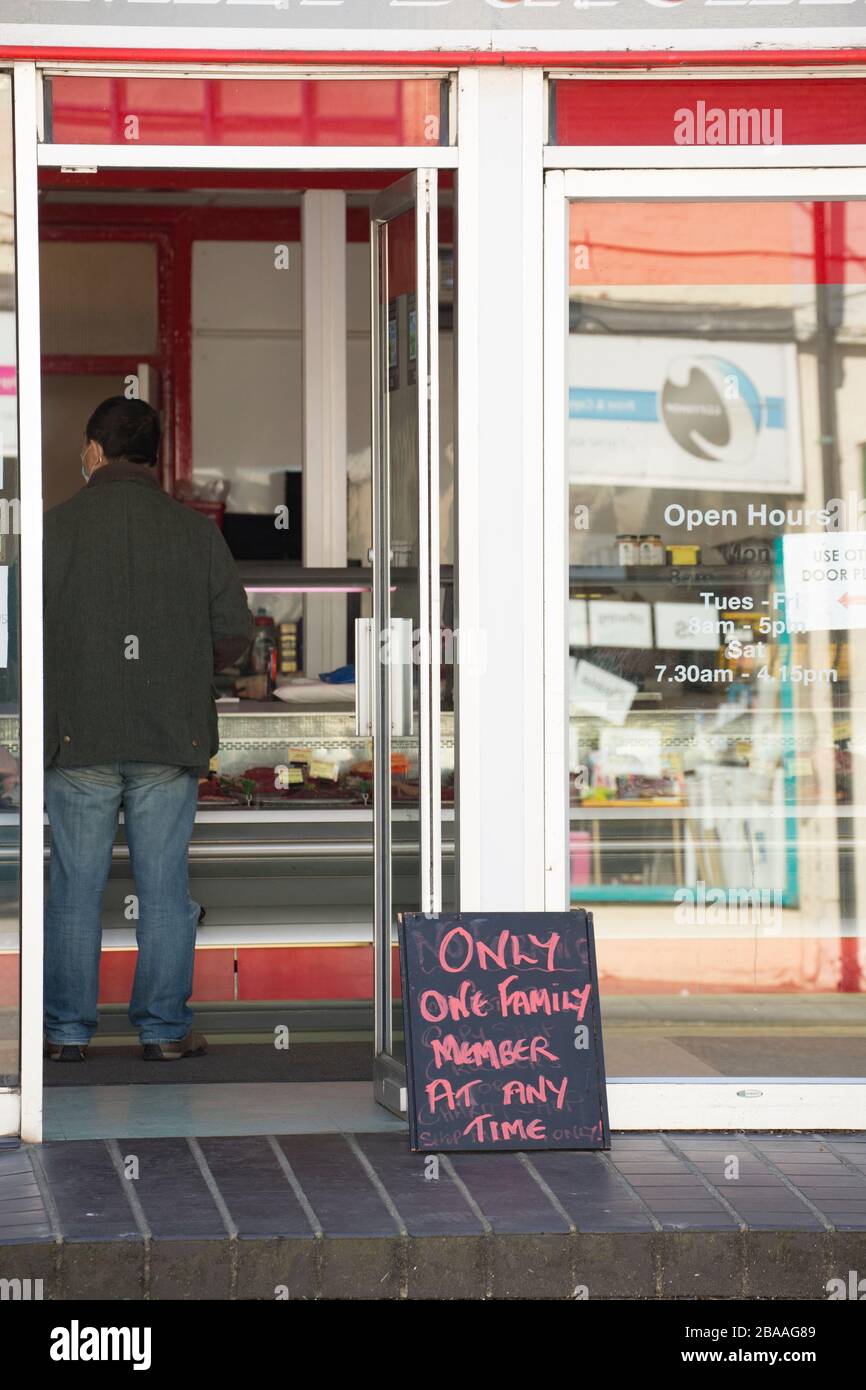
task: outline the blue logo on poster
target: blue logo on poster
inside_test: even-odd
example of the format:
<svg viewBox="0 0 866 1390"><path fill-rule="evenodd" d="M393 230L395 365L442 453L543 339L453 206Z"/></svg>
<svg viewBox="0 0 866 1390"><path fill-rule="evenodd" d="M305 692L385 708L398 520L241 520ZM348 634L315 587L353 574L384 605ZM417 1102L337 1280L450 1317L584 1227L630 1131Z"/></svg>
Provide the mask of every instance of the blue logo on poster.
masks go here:
<svg viewBox="0 0 866 1390"><path fill-rule="evenodd" d="M753 455L762 424L780 427L783 421L767 419L767 410L752 380L731 361L720 357L702 355L679 357L670 364L659 397L659 415L672 438L682 449L702 460L738 464L746 463Z"/></svg>

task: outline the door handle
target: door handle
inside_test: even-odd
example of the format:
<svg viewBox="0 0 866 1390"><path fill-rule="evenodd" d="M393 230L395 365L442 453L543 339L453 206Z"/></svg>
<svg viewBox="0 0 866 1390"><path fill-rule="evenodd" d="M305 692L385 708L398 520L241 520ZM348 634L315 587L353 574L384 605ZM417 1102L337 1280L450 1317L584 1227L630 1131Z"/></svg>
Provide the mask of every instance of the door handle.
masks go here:
<svg viewBox="0 0 866 1390"><path fill-rule="evenodd" d="M373 619L369 617L355 618L355 735L361 737L373 737L374 682L374 644Z"/></svg>
<svg viewBox="0 0 866 1390"><path fill-rule="evenodd" d="M355 732L357 737L373 737L375 733L375 662L380 659L387 662L390 681L390 732L392 736L411 737L413 729L413 620L406 618L391 618L387 651L380 652L376 639L374 619L369 617L355 618Z"/></svg>
<svg viewBox="0 0 866 1390"><path fill-rule="evenodd" d="M390 720L392 736L411 737L413 720L413 621L407 618L390 618L390 629L389 668L390 672Z"/></svg>

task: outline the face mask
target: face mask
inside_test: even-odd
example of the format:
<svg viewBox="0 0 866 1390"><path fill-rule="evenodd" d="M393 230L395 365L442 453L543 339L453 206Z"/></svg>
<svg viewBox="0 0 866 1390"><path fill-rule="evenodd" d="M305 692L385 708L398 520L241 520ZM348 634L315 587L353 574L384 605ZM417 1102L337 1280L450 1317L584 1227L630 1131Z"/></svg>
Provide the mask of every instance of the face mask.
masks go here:
<svg viewBox="0 0 866 1390"><path fill-rule="evenodd" d="M81 468L81 473L83 478L86 483L89 482L89 475L83 462Z"/></svg>

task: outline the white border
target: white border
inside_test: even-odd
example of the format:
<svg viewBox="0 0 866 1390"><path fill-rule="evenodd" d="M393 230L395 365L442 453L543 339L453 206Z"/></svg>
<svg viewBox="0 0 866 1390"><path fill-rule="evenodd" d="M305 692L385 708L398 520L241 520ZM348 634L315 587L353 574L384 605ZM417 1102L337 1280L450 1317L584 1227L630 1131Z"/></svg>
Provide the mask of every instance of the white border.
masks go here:
<svg viewBox="0 0 866 1390"><path fill-rule="evenodd" d="M523 798L526 807L524 829L524 906L541 911L546 897L544 821L545 747L544 625L538 620L544 606L544 519L545 499L543 453L544 427L544 221L543 144L548 126L548 85L539 69L523 70L523 140L521 177L524 190L522 240L522 377L524 381L521 506L523 517L523 585L522 654L524 714L523 757ZM502 266L501 285L509 284L508 262Z"/></svg>
<svg viewBox="0 0 866 1390"><path fill-rule="evenodd" d="M334 53L334 62L325 67L278 63L239 61L228 66L196 61L194 54L188 61L175 59L165 63L148 59L140 62L131 60L110 63L110 76L115 77L187 78L192 77L229 80L248 78L264 80L293 81L315 80L316 82L334 80L370 81L386 79L405 81L415 79L434 81L446 80L454 71L439 67L402 65L377 66L374 62L362 68L350 63L339 64L339 52ZM91 60L44 61L37 59L37 65L44 76L106 76L106 63Z"/></svg>
<svg viewBox="0 0 866 1390"><path fill-rule="evenodd" d="M545 168L614 170L620 168L639 170L675 169L712 170L739 168L758 170L762 173L784 169L808 169L819 165L826 168L866 165L866 145L769 145L671 146L547 146L544 153Z"/></svg>
<svg viewBox="0 0 866 1390"><path fill-rule="evenodd" d="M567 205L564 173L552 170L545 179L544 323L544 547L545 567L544 610L545 710L545 911L561 911L570 909L568 752L569 740L567 612L568 597L569 529L566 425L567 419L567 337L568 333L567 258Z"/></svg>
<svg viewBox="0 0 866 1390"><path fill-rule="evenodd" d="M442 891L440 653L440 560L439 317L438 180L436 170L419 169L417 176L416 241L416 382L418 402L418 549L420 654L419 671L419 812L422 912L440 912Z"/></svg>
<svg viewBox="0 0 866 1390"><path fill-rule="evenodd" d="M19 416L20 531L21 810L21 1138L28 1142L42 1141L43 855L42 549L42 467L39 248L37 188L37 82L34 64L13 65L15 153L15 227Z"/></svg>
<svg viewBox="0 0 866 1390"><path fill-rule="evenodd" d="M853 165L842 168L767 169L737 168L730 158L724 167L696 170L689 162L690 149L684 148L677 167L638 168L627 166L602 170L572 168L565 171L565 199L650 202L670 200L699 201L746 199L765 201L775 199L828 200L866 197L866 167ZM721 152L730 155L730 148Z"/></svg>
<svg viewBox="0 0 866 1390"><path fill-rule="evenodd" d="M5 1088L0 1091L0 1137L17 1137L21 1127L21 1098L20 1093L17 1089Z"/></svg>
<svg viewBox="0 0 866 1390"><path fill-rule="evenodd" d="M544 73L536 69L461 69L458 76L460 162L457 207L457 545L459 654L456 699L459 907L464 911L542 909L544 898L543 642L540 622L543 600L543 404L542 319L543 191L541 160L546 119Z"/></svg>
<svg viewBox="0 0 866 1390"><path fill-rule="evenodd" d="M856 1079L834 1078L747 1078L707 1077L698 1082L688 1078L637 1079L629 1078L608 1081L607 1092L611 1130L689 1131L700 1130L756 1132L770 1130L828 1131L866 1128L866 1083Z"/></svg>
<svg viewBox="0 0 866 1390"><path fill-rule="evenodd" d="M344 146L220 146L69 144L41 144L38 148L38 166L93 170L104 168L133 169L219 169L326 170L330 169L413 170L419 167L436 168L455 168L458 163L457 148L452 146L388 147Z"/></svg>
<svg viewBox="0 0 866 1390"><path fill-rule="evenodd" d="M478 267L481 253L479 191L480 153L480 72L476 69L460 69L457 80L460 161L457 179L457 208L455 253L456 347L456 526L454 558L458 580L455 601L455 625L459 633L468 633L478 643L482 634L478 540L482 526L478 468L477 464L480 426L480 301ZM478 663L458 661L455 670L455 800L457 823L455 874L457 909L470 910L482 905L481 887L483 815L481 755L478 734L482 721L481 674Z"/></svg>

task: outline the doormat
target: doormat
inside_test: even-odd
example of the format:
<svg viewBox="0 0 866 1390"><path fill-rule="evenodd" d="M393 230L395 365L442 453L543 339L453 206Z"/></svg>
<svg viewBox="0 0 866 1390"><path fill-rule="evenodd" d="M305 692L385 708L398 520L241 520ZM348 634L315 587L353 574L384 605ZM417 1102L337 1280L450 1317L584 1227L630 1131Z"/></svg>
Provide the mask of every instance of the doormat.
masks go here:
<svg viewBox="0 0 866 1390"><path fill-rule="evenodd" d="M300 1043L280 1051L271 1044L211 1043L209 1052L203 1056L165 1063L146 1063L141 1060L138 1045L94 1048L83 1063L64 1063L44 1062L44 1082L45 1086L171 1084L249 1082L261 1083L357 1081L372 1080L372 1042L330 1041L321 1043Z"/></svg>

